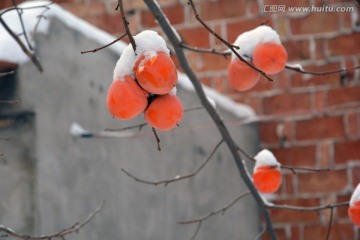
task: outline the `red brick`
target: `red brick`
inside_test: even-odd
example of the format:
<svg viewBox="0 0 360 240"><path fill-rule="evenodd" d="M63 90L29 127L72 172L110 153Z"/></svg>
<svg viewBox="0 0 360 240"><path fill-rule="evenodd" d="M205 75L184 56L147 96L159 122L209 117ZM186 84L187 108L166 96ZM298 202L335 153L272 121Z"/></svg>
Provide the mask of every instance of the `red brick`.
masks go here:
<svg viewBox="0 0 360 240"><path fill-rule="evenodd" d="M210 47L209 38L209 33L205 28L201 27L196 27L194 28L190 28L182 29L178 31L181 36L185 42L186 43L194 47L203 47L208 48Z"/></svg>
<svg viewBox="0 0 360 240"><path fill-rule="evenodd" d="M290 20L291 32L296 35L301 34L317 34L322 33L337 32L339 29L339 14L337 13L331 13L327 12L325 13L312 13L307 16L303 18L299 18L293 19Z"/></svg>
<svg viewBox="0 0 360 240"><path fill-rule="evenodd" d="M333 157L332 151L333 145L333 143L331 142L325 141L320 143L319 151L319 155L320 159L319 158L319 163L321 167L327 167L331 166L332 161Z"/></svg>
<svg viewBox="0 0 360 240"><path fill-rule="evenodd" d="M323 76L319 75L306 75L306 79L304 79L304 74L298 73L296 73L291 80L291 86L294 87L303 87L318 86L322 86L326 85L328 86L339 85L340 73L324 75ZM341 67L340 63L328 63L328 64L321 66L313 66L315 65L305 67L306 71L319 72L325 72L332 71L337 69L341 69Z"/></svg>
<svg viewBox="0 0 360 240"><path fill-rule="evenodd" d="M295 93L293 94L287 93L283 94L277 95L270 97L265 97L263 101L263 105L264 113L267 114L284 114L284 113L288 114L292 113L293 114L307 111L311 110L311 101L310 94L308 93Z"/></svg>
<svg viewBox="0 0 360 240"><path fill-rule="evenodd" d="M184 6L180 4L178 4L171 6L162 8L163 11L169 20L171 24L175 25L184 22ZM144 28L147 28L157 26L157 24L155 21L155 19L150 11L146 10L145 10L141 12L141 22Z"/></svg>
<svg viewBox="0 0 360 240"><path fill-rule="evenodd" d="M271 149L274 154L279 162L283 165L294 166L294 167L299 166L303 166L312 167L315 165L316 161L316 147L313 145L309 146L299 147L294 147L275 149Z"/></svg>
<svg viewBox="0 0 360 240"><path fill-rule="evenodd" d="M343 219L347 220L349 219L348 214L348 205L345 206L337 207L335 211L336 211L336 216L335 214L336 219ZM337 196L337 200L336 201L337 203L344 202L348 202L350 200L351 196L351 194L347 194L345 195L341 195Z"/></svg>
<svg viewBox="0 0 360 240"><path fill-rule="evenodd" d="M313 140L331 138L339 138L345 136L344 125L342 116L336 116L332 117L323 117L300 121L297 122L295 127L296 131L296 139L301 140Z"/></svg>
<svg viewBox="0 0 360 240"><path fill-rule="evenodd" d="M201 18L206 21L208 20L219 19L238 17L245 15L246 11L246 0L218 0L216 1L201 1L200 6Z"/></svg>
<svg viewBox="0 0 360 240"><path fill-rule="evenodd" d="M331 229L330 236L329 240L346 240L355 239L354 236L353 225L351 224L332 224ZM323 225L317 224L318 225L310 226L305 226L304 231L304 239L325 239L327 235L328 228L328 224Z"/></svg>
<svg viewBox="0 0 360 240"><path fill-rule="evenodd" d="M299 186L299 193L311 193L330 192L343 191L347 186L347 175L346 170L336 170L338 171L333 170L333 171L318 172L304 173L298 174Z"/></svg>
<svg viewBox="0 0 360 240"><path fill-rule="evenodd" d="M360 140L355 140L357 141L352 141L336 143L334 147L335 162L338 163L346 163L347 161L354 160L360 160Z"/></svg>
<svg viewBox="0 0 360 240"><path fill-rule="evenodd" d="M326 101L327 91L318 91L316 92L315 93L315 110L318 111L323 112L325 109L326 105Z"/></svg>
<svg viewBox="0 0 360 240"><path fill-rule="evenodd" d="M244 95L241 93L237 92L232 94L228 96L230 96L237 102L238 102L249 105L257 114L261 114L261 105L262 101L261 98L260 98L256 96L250 96Z"/></svg>
<svg viewBox="0 0 360 240"><path fill-rule="evenodd" d="M320 219L319 215L315 212L305 211L298 211L283 209L271 209L271 216L274 223L287 223L310 222L318 222ZM276 201L273 203L280 205L287 205L307 207L312 206L317 206L321 203L320 202L318 198L306 198L308 199L302 198L304 199L295 199Z"/></svg>
<svg viewBox="0 0 360 240"><path fill-rule="evenodd" d="M341 88L329 90L328 94L328 98L327 101L329 106L339 105L344 104L351 103L355 103L360 104L360 86L356 87L353 87Z"/></svg>
<svg viewBox="0 0 360 240"><path fill-rule="evenodd" d="M270 26L272 25L272 20L268 17L261 17L263 18L259 18L248 20L241 20L234 22L228 23L227 26L227 39L230 43L234 42L237 37L244 32L247 31L251 30L265 23Z"/></svg>
<svg viewBox="0 0 360 240"><path fill-rule="evenodd" d="M355 138L359 136L360 124L359 117L358 119L358 114L355 112L349 112L346 117L347 121L346 123L347 129L347 133L348 137L353 138Z"/></svg>
<svg viewBox="0 0 360 240"><path fill-rule="evenodd" d="M260 136L261 142L267 144L274 143L278 143L279 141L279 139L276 133L276 130L278 123L274 122L261 122L259 126L260 128Z"/></svg>
<svg viewBox="0 0 360 240"><path fill-rule="evenodd" d="M360 44L359 46L360 38L360 33L354 33L354 34L343 36L341 36L334 38L328 40L328 50L330 51L330 55L335 56L352 55L359 54L360 52Z"/></svg>
<svg viewBox="0 0 360 240"><path fill-rule="evenodd" d="M214 77L214 83L213 88L214 88L219 92L224 94L226 91L226 83L227 79L223 77L219 76L218 77Z"/></svg>
<svg viewBox="0 0 360 240"><path fill-rule="evenodd" d="M348 12L343 12L341 13L342 23L342 28L345 29L351 29L352 27L352 13Z"/></svg>
<svg viewBox="0 0 360 240"><path fill-rule="evenodd" d="M261 78L257 84L251 89L250 88L249 92L261 92L274 89L275 88L274 84L275 85L274 81L270 81L266 78L265 77L261 77Z"/></svg>
<svg viewBox="0 0 360 240"><path fill-rule="evenodd" d="M282 187L283 187L283 193L288 194L293 194L298 191L296 190L298 189L293 189L297 187L295 186L294 185L294 180L296 177L293 172L283 170L283 179L284 183Z"/></svg>
<svg viewBox="0 0 360 240"><path fill-rule="evenodd" d="M325 59L326 58L325 55L325 51L324 53L325 47L325 40L320 38L321 39L316 39L315 42L315 59L317 60L321 59Z"/></svg>
<svg viewBox="0 0 360 240"><path fill-rule="evenodd" d="M360 182L360 167L358 166L354 167L353 166L351 170L352 174L352 185L354 189L357 187Z"/></svg>
<svg viewBox="0 0 360 240"><path fill-rule="evenodd" d="M294 1L284 0L264 0L264 5L284 5L288 7L297 6L297 7L304 6L309 6L309 0L298 0Z"/></svg>
<svg viewBox="0 0 360 240"><path fill-rule="evenodd" d="M288 54L288 59L289 61L302 60L309 59L310 57L309 41L307 40L302 40L294 41L296 40L292 40L288 41L282 42Z"/></svg>
<svg viewBox="0 0 360 240"><path fill-rule="evenodd" d="M212 79L208 77L203 77L201 78L200 79L201 83L206 85L207 86L211 87L212 85Z"/></svg>

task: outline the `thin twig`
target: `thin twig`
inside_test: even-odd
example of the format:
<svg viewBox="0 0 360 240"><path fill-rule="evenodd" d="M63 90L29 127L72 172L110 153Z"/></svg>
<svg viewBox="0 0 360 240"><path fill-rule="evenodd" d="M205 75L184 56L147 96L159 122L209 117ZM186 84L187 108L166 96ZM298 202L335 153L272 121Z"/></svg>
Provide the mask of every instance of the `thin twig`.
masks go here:
<svg viewBox="0 0 360 240"><path fill-rule="evenodd" d="M263 235L266 231L266 228L263 228L260 233L256 236L254 240L260 240Z"/></svg>
<svg viewBox="0 0 360 240"><path fill-rule="evenodd" d="M288 210L301 211L317 211L321 210L334 208L344 206L348 206L349 204L349 202L341 202L339 203L331 204L316 206L310 207L296 206L288 205L284 205L270 204L266 206L269 208L284 209Z"/></svg>
<svg viewBox="0 0 360 240"><path fill-rule="evenodd" d="M76 223L72 226L68 228L66 228L57 233L44 236L36 237L31 236L18 233L13 230L2 225L0 225L0 232L3 232L11 236L27 240L50 240L54 238L60 238L65 239L65 235L66 236L72 233L76 232L76 233L88 223L89 223L92 218L100 211L103 205L103 202L99 204L99 205L84 221L80 223Z"/></svg>
<svg viewBox="0 0 360 240"><path fill-rule="evenodd" d="M327 240L329 240L331 229L333 217L333 209L335 208L330 208L330 216L328 228L326 239Z"/></svg>
<svg viewBox="0 0 360 240"><path fill-rule="evenodd" d="M194 240L199 232L200 228L201 228L202 222L198 222L197 227L191 239L192 240Z"/></svg>
<svg viewBox="0 0 360 240"><path fill-rule="evenodd" d="M110 43L98 48L92 49L94 50L81 51L81 54L90 53L94 53L107 47L117 42L127 35L127 33L125 33L122 35L121 36Z"/></svg>
<svg viewBox="0 0 360 240"><path fill-rule="evenodd" d="M161 151L160 140L160 139L157 133L155 128L153 127L152 126L152 130L154 134L157 144L157 147L158 151Z"/></svg>
<svg viewBox="0 0 360 240"><path fill-rule="evenodd" d="M146 184L153 185L158 186L156 185L164 184L164 186L166 186L170 183L171 183L194 177L196 175L201 171L212 158L215 153L220 146L224 141L225 140L221 140L215 147L209 155L201 165L193 172L192 173L180 176L178 175L171 179L162 180L158 181L150 181L141 179L133 175L124 169L122 167L121 171L122 171L128 176L135 180L135 181L140 182Z"/></svg>
<svg viewBox="0 0 360 240"><path fill-rule="evenodd" d="M122 0L118 0L118 3L117 10L119 6L122 17L123 24L125 29L126 33L127 34L133 49L136 55L136 44L134 39L130 31L129 27L129 23L126 18L123 6L123 2Z"/></svg>
<svg viewBox="0 0 360 240"><path fill-rule="evenodd" d="M38 19L35 25L33 30L32 39L34 40L35 37L37 32L38 26L39 26L42 19L45 19L46 21L47 17L43 14L51 8L46 8L40 13L41 14L37 16Z"/></svg>
<svg viewBox="0 0 360 240"><path fill-rule="evenodd" d="M25 28L22 15L23 14L23 10L19 8L18 8L16 0L12 0L13 2L13 4L16 9L20 22L21 27L23 32L24 37L29 49L32 50L33 50L32 44L31 46L26 30L25 29Z"/></svg>
<svg viewBox="0 0 360 240"><path fill-rule="evenodd" d="M296 167L284 165L281 165L280 168L289 170L296 175L297 171L310 171L315 172L328 171L332 171L332 169L330 168L319 168L301 167ZM245 152L245 151L238 147L238 151L242 154L249 160L255 163L256 161L255 159Z"/></svg>
<svg viewBox="0 0 360 240"><path fill-rule="evenodd" d="M347 72L348 71L360 69L360 65L358 66L353 67L349 68L345 68L336 70L322 72L318 72L305 70L300 67L288 65L286 65L285 68L290 70L298 72L303 74L318 75L322 76L339 73L343 72Z"/></svg>
<svg viewBox="0 0 360 240"><path fill-rule="evenodd" d="M4 28L10 35L18 44L21 48L23 52L27 55L38 69L41 72L43 72L43 68L41 64L36 55L30 52L17 35L13 32L2 18L0 15L0 22L3 26Z"/></svg>
<svg viewBox="0 0 360 240"><path fill-rule="evenodd" d="M184 48L185 49L195 52L202 53L209 53L224 56L226 59L228 55L231 55L231 52L227 51L219 51L215 49L209 49L205 48L193 47L189 45L182 42L181 44L180 42L180 46Z"/></svg>
<svg viewBox="0 0 360 240"><path fill-rule="evenodd" d="M195 16L196 20L214 36L224 44L234 53L237 58L253 69L258 72L263 76L269 80L269 81L273 81L274 80L270 77L263 71L259 69L244 59L236 50L237 49L239 49L239 47L231 44L224 39L211 29L200 17L192 0L189 0L188 2L192 9Z"/></svg>
<svg viewBox="0 0 360 240"><path fill-rule="evenodd" d="M201 84L199 80L189 65L183 50L179 45L180 43L180 39L178 39L178 35L167 19L157 3L153 0L143 0L156 19L173 46L182 68L184 72L192 83L201 103L212 119L230 151L241 177L253 196L259 208L259 213L263 216L266 223L267 230L271 239L273 240L277 239L276 233L273 226L269 212L262 198L257 190L248 174L240 156L237 150L237 147L234 140L230 134L223 121L215 109L209 102Z"/></svg>
<svg viewBox="0 0 360 240"><path fill-rule="evenodd" d="M147 126L147 124L145 121L144 123L138 124L135 125L122 128L106 128L105 131L124 131L138 128L140 132L144 126ZM198 110L203 109L203 106L194 106L196 107L191 107L184 110L184 112L189 112Z"/></svg>
<svg viewBox="0 0 360 240"><path fill-rule="evenodd" d="M196 219L184 221L177 222L180 224L191 224L195 223L202 222L211 217L214 215L221 213L224 214L226 210L227 210L244 197L251 194L250 193L249 191L244 193L239 196L223 207L214 211L213 211L202 217Z"/></svg>
<svg viewBox="0 0 360 240"><path fill-rule="evenodd" d="M8 72L0 73L0 77L2 77L10 75L16 73L14 71L10 71Z"/></svg>

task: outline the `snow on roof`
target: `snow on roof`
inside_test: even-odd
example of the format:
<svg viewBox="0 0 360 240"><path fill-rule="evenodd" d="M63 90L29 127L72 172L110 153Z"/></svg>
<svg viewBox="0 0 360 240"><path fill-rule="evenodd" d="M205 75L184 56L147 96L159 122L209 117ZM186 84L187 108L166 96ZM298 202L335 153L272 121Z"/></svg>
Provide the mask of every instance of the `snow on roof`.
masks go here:
<svg viewBox="0 0 360 240"><path fill-rule="evenodd" d="M51 19L52 18L56 18L62 22L68 27L77 31L89 38L99 43L99 45L105 45L114 40L114 37L108 33L99 29L85 21L77 17L56 4L46 5L49 9L43 14L48 18L41 20L36 33L47 34ZM220 107L239 118L244 118L255 117L255 114L252 108L244 104L237 103L230 98L217 92L209 87L203 86L207 97L213 100L216 104L216 106ZM22 64L30 60L26 56L18 45L0 24L0 60L21 64ZM44 8L32 8L36 6L41 6L51 3L48 1L30 1L17 5L21 8L30 8L23 11L23 20L26 25L26 30L31 40L32 38L33 31L38 21L38 16L43 13ZM9 24L10 28L16 33L21 33L21 26L16 11L10 11L2 15L4 21ZM194 91L192 84L186 75L179 72L179 78L178 85L187 90ZM119 41L107 48L120 55L128 45L125 42ZM20 35L20 39L24 42L24 37ZM34 41L30 42L34 45Z"/></svg>

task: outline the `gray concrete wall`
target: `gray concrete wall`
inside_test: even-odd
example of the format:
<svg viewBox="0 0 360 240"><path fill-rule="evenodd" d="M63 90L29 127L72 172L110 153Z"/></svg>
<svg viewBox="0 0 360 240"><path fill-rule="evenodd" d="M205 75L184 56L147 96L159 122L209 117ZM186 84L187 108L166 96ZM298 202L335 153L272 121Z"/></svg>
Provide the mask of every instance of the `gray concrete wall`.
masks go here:
<svg viewBox="0 0 360 240"><path fill-rule="evenodd" d="M159 133L162 151L158 153L153 135L149 127L145 127L136 137L127 139L75 139L69 133L69 128L72 122L77 122L87 129L94 131L100 131L106 128L130 126L143 121L142 116L133 121L118 121L109 115L105 106L106 92L112 78L112 71L119 56L107 49L94 54L81 55L80 51L98 47L97 43L66 27L58 20L53 20L49 34L38 38L38 52L46 72L40 74L30 63L20 68L19 75L22 107L34 111L36 115L35 123L36 135L35 140L37 161L36 189L37 233L47 234L68 226L88 215L101 201L105 201L105 206L101 211L79 234L66 238L87 240L104 239L134 239L138 240L181 239L190 239L197 225L181 226L177 221L195 218L221 207L243 192L247 190L241 180L237 169L226 146L222 146L211 161L195 178L171 184L166 187L145 185L134 181L121 172L121 167L144 179L157 180L191 172L201 164L220 139L219 135L213 123L204 110L193 111L186 113L180 127L172 131ZM197 239L254 239L258 231L258 222L255 203L251 197L247 197L236 205L224 215L216 216L204 222ZM253 154L258 150L258 134L256 125L239 126L239 120L228 113L218 109L238 144ZM179 89L178 94L186 108L200 105L197 97L194 93Z"/></svg>

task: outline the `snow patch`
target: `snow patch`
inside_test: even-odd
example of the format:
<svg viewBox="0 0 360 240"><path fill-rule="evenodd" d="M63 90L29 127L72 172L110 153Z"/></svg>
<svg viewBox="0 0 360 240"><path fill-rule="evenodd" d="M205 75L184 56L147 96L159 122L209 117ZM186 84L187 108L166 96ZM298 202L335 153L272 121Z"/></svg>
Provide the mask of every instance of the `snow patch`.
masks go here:
<svg viewBox="0 0 360 240"><path fill-rule="evenodd" d="M267 149L264 149L260 151L254 158L256 161L254 168L255 169L262 166L275 166L280 167L280 164L275 157L272 152Z"/></svg>
<svg viewBox="0 0 360 240"><path fill-rule="evenodd" d="M238 36L234 43L235 46L239 46L241 48L237 50L236 50L242 57L251 58L254 50L258 44L266 43L270 43L281 44L280 38L276 31L271 28L271 27L263 25L256 28L252 30L245 32ZM232 54L232 59L236 58L235 54Z"/></svg>
<svg viewBox="0 0 360 240"><path fill-rule="evenodd" d="M177 90L177 89L175 86L169 93L170 96L176 96Z"/></svg>
<svg viewBox="0 0 360 240"><path fill-rule="evenodd" d="M350 206L354 206L356 204L354 203L360 200L360 183L359 183L353 193L350 200L349 204Z"/></svg>
<svg viewBox="0 0 360 240"><path fill-rule="evenodd" d="M116 64L114 71L113 77L113 81L118 80L124 81L124 77L126 76L130 76L134 77L133 67L134 67L136 57L131 44L129 44L123 51L119 59Z"/></svg>

